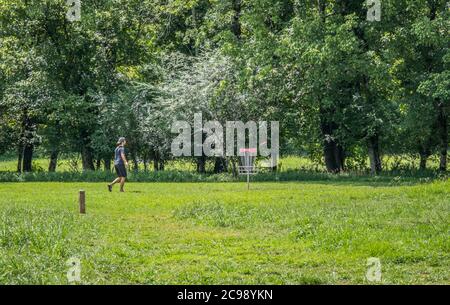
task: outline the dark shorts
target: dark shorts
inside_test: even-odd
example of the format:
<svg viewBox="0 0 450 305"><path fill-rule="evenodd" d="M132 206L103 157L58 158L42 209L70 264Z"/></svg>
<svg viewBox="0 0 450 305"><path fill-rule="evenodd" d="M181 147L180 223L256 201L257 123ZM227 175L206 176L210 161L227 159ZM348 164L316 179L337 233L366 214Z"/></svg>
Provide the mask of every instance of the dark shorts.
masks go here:
<svg viewBox="0 0 450 305"><path fill-rule="evenodd" d="M117 164L119 165L115 165L115 169L118 176L119 177L127 177L127 172L124 164Z"/></svg>

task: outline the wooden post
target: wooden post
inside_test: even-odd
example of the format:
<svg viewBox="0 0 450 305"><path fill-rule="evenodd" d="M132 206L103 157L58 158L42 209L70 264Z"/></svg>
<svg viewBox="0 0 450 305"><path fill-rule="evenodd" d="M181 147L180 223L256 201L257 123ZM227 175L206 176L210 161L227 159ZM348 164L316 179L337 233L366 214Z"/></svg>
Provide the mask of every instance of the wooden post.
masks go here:
<svg viewBox="0 0 450 305"><path fill-rule="evenodd" d="M79 193L79 205L81 215L86 213L85 198L86 200L85 192L84 190L80 190Z"/></svg>

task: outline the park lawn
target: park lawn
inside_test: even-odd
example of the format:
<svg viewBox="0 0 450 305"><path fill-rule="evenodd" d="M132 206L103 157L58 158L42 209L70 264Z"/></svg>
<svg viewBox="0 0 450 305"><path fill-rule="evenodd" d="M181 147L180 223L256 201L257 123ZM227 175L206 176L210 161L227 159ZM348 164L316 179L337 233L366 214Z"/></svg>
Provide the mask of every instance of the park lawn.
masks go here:
<svg viewBox="0 0 450 305"><path fill-rule="evenodd" d="M359 284L366 283L367 259L371 257L379 258L382 265L382 284L450 284L450 244L449 240L450 184L449 180L420 184L391 184L372 182L324 182L254 183L248 192L244 183L131 183L127 185L127 193L108 193L105 183L0 183L0 284L67 284L67 259L74 257L81 259L81 284ZM77 194L81 188L87 192L87 215L78 215Z"/></svg>

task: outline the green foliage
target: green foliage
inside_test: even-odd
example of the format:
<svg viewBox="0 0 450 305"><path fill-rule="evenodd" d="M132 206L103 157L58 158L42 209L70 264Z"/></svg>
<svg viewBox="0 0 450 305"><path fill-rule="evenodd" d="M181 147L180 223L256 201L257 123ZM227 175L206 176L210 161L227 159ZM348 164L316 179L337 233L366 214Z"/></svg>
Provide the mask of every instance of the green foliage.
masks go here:
<svg viewBox="0 0 450 305"><path fill-rule="evenodd" d="M290 170L277 173L260 173L251 177L251 181L261 182L268 181L266 182L307 181L377 181L396 184L401 183L427 182L432 180L439 179L443 180L448 179L448 175L431 170L423 171L407 168L400 168L389 171L385 171L382 175L375 177L370 176L368 172L352 173L346 173L338 175L305 169L299 170ZM14 172L0 172L0 182L102 182L115 180L116 174L108 171L59 172L45 172L41 170L36 172L18 174ZM132 172L129 175L129 181L134 182L227 182L246 181L246 176L241 176L235 177L232 173L210 174L201 174L189 171L171 170L160 171L142 172L144 171Z"/></svg>
<svg viewBox="0 0 450 305"><path fill-rule="evenodd" d="M372 171L384 154L421 155L424 169L429 156L440 154L440 169L446 168L449 133L449 13L445 0L422 1L384 0L382 4L382 21L368 22L366 1L249 0L195 1L123 0L82 1L81 21L68 23L65 16L67 8L64 0L3 1L0 5L0 142L0 153L12 151L29 159L38 147L53 156L63 153L82 153L83 170L93 170L95 161L109 163L116 138L120 136L128 137L130 158L135 164L154 162L161 171L170 158L171 124L176 119L192 120L193 113L202 111L205 120L213 119L223 123L228 120L280 121L282 153L306 154L318 165L324 164L330 172L366 169L369 155Z"/></svg>

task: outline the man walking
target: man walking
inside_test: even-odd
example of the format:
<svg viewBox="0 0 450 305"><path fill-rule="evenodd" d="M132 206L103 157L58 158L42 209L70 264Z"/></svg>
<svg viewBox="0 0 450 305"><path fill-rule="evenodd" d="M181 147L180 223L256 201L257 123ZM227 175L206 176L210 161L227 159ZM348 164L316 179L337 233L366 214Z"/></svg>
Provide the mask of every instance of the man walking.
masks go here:
<svg viewBox="0 0 450 305"><path fill-rule="evenodd" d="M109 192L112 192L112 188L114 184L119 183L120 183L120 192L124 192L124 186L127 175L126 167L128 167L128 163L125 155L125 151L124 147L126 144L126 140L124 137L120 137L116 145L114 160L115 169L118 177L110 184L108 184L108 188Z"/></svg>

